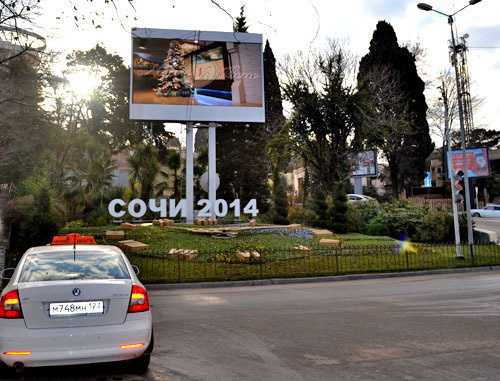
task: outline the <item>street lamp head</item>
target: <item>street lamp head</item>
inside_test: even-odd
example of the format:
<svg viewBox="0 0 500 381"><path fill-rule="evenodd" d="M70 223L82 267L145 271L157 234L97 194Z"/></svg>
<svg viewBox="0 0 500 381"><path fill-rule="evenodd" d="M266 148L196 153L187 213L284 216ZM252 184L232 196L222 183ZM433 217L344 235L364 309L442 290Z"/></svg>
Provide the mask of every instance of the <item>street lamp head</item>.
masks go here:
<svg viewBox="0 0 500 381"><path fill-rule="evenodd" d="M470 0L469 3L469 5L474 5L482 1L483 0Z"/></svg>
<svg viewBox="0 0 500 381"><path fill-rule="evenodd" d="M432 6L425 3L420 3L416 6L420 9L425 11L429 11L433 10L433 8ZM482 1L480 0L470 0L471 2L474 1Z"/></svg>

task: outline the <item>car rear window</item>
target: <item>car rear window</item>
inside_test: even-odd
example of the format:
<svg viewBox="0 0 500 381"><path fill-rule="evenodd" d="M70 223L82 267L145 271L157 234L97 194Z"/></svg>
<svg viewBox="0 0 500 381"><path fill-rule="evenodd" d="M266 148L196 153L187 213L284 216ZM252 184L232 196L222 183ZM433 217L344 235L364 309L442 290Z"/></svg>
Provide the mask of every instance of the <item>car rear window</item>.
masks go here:
<svg viewBox="0 0 500 381"><path fill-rule="evenodd" d="M66 252L30 254L26 259L20 277L19 282L32 282L45 281L68 280L84 280L107 279L130 279L129 273L122 257L117 253L90 252L80 253L76 252L76 255L72 252Z"/></svg>

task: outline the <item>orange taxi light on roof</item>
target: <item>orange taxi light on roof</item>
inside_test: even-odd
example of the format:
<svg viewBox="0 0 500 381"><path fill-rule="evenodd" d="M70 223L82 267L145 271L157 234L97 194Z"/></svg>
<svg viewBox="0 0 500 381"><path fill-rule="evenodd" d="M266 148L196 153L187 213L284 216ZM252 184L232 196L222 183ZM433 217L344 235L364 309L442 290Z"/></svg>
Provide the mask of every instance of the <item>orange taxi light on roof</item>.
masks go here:
<svg viewBox="0 0 500 381"><path fill-rule="evenodd" d="M11 351L7 352L2 353L5 355L31 355L31 351Z"/></svg>
<svg viewBox="0 0 500 381"><path fill-rule="evenodd" d="M51 245L62 245L83 244L96 244L95 240L93 236L81 236L80 234L76 233L71 233L66 236L57 236L53 237L53 242L52 240Z"/></svg>

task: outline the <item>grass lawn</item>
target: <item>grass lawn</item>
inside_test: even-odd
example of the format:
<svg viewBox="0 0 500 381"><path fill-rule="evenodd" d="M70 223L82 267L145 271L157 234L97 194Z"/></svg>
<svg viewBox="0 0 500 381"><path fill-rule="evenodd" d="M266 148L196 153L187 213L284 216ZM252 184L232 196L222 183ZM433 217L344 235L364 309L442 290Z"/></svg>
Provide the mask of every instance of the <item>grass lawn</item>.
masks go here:
<svg viewBox="0 0 500 381"><path fill-rule="evenodd" d="M145 227L140 230L126 232L126 238L150 244L149 250L135 253L128 253L129 260L141 269L140 277L145 283L211 281L274 278L277 277L296 277L379 272L422 270L492 265L500 264L500 251L498 245L477 245L473 262L467 244L462 247L463 259L456 259L456 246L440 244L436 245L412 244L408 245L388 237L374 237L357 234L337 235L333 238L341 239L343 245L339 248L319 247L319 238L313 238L309 229L290 230L280 229L269 232L240 233L236 238L227 239L197 234L165 227ZM189 260L184 260L166 255L171 248L181 249L195 249L199 251L199 257ZM78 229L80 234L96 236L98 243L114 244L101 238L106 230L118 230L115 226L91 229ZM241 261L236 255L237 250L256 250L262 255L260 260ZM306 254L294 251L293 248L300 245L314 249L312 254Z"/></svg>
<svg viewBox="0 0 500 381"><path fill-rule="evenodd" d="M252 231L240 233L236 238L219 238L208 235L199 234L168 227L149 226L136 231L125 231L125 238L149 244L149 249L143 253L167 253L171 248L193 249L203 252L211 253L242 249L269 249L273 250L282 249L292 249L297 246L301 245L313 248L318 247L320 239L312 236L311 229L305 228L294 230L280 229ZM372 245L393 245L399 242L389 237L375 237L354 233L344 235L338 234L329 238L340 239L343 246ZM73 229L83 235L94 235L99 243L116 244L112 241L103 239L106 230L121 230L115 226L107 226L105 227ZM68 234L70 230L65 230L62 234Z"/></svg>

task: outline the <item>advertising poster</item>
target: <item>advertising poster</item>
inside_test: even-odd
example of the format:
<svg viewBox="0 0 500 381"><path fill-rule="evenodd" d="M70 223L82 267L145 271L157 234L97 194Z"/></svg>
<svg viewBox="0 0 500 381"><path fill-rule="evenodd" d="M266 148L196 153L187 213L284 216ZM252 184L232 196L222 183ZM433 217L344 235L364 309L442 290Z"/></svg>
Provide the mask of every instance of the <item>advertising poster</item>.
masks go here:
<svg viewBox="0 0 500 381"><path fill-rule="evenodd" d="M261 35L242 33L208 32L148 29L143 30L136 29L132 34L131 103L131 119L138 119L176 121L211 121L264 122L263 66Z"/></svg>
<svg viewBox="0 0 500 381"><path fill-rule="evenodd" d="M376 150L368 150L357 154L351 159L352 163L352 171L348 174L353 177L374 177L378 176L377 159Z"/></svg>
<svg viewBox="0 0 500 381"><path fill-rule="evenodd" d="M488 152L488 148L484 147L480 148L466 149L466 155L468 175L469 178L475 178L490 177L490 166ZM463 157L462 150L453 150L451 156L451 160L448 152L447 151L448 174L448 178L451 178L452 174L451 169L456 170L464 170Z"/></svg>

